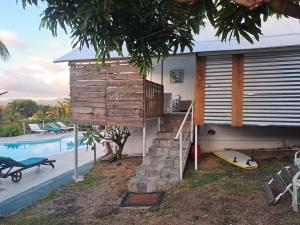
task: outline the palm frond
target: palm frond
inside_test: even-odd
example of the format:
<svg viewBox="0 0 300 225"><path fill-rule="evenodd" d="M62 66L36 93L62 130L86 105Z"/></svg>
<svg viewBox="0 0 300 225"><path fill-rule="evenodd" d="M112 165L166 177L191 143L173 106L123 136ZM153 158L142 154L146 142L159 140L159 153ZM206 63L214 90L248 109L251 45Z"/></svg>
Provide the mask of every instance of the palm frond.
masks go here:
<svg viewBox="0 0 300 225"><path fill-rule="evenodd" d="M9 59L10 55L10 54L7 48L1 40L0 41L0 58L5 61Z"/></svg>

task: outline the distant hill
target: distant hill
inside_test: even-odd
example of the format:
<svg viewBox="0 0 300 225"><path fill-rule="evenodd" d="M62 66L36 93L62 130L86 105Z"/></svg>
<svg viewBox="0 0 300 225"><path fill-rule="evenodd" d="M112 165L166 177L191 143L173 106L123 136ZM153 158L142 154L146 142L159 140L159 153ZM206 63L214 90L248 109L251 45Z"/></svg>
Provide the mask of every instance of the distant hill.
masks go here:
<svg viewBox="0 0 300 225"><path fill-rule="evenodd" d="M43 105L52 105L52 106L57 104L57 101L62 101L65 99L63 98L58 98L56 99L51 99L47 100L43 99L39 100L35 100L38 104ZM0 99L0 106L7 105L7 103L8 103L14 100L15 99Z"/></svg>

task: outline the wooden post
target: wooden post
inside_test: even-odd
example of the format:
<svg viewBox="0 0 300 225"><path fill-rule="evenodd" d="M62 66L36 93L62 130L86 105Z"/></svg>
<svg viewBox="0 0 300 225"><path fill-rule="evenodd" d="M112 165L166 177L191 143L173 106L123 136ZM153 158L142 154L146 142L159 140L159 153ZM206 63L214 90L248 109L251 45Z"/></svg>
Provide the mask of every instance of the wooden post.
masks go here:
<svg viewBox="0 0 300 225"><path fill-rule="evenodd" d="M201 56L196 56L196 60L195 77L195 88L195 92L194 90L195 96L194 95L195 100L195 104L194 115L195 125L204 125L204 116L205 88L205 83L206 63L206 58Z"/></svg>
<svg viewBox="0 0 300 225"><path fill-rule="evenodd" d="M244 63L244 56L240 54L236 55L233 55L232 58L232 100L231 104L232 118L232 126L239 127L241 127L243 123L243 83Z"/></svg>

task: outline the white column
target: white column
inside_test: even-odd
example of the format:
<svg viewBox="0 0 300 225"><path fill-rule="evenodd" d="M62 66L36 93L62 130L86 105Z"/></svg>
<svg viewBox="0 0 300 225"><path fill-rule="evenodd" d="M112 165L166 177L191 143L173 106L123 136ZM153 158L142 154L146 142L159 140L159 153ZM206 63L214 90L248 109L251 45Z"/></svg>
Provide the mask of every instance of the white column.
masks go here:
<svg viewBox="0 0 300 225"><path fill-rule="evenodd" d="M160 132L160 125L161 119L162 118L158 117L158 132Z"/></svg>
<svg viewBox="0 0 300 225"><path fill-rule="evenodd" d="M74 179L77 180L78 178L78 125L76 124L74 124Z"/></svg>
<svg viewBox="0 0 300 225"><path fill-rule="evenodd" d="M183 146L182 140L183 142L182 137L182 131L180 131L180 137L179 144L180 145L179 148L180 153L179 151L180 169L180 178L182 181L183 175L183 156L182 152Z"/></svg>
<svg viewBox="0 0 300 225"><path fill-rule="evenodd" d="M193 116L194 112L193 113L194 109L194 107L192 104L191 115L191 143L193 140L193 132L194 120Z"/></svg>
<svg viewBox="0 0 300 225"><path fill-rule="evenodd" d="M146 153L146 120L143 128L143 157L145 157Z"/></svg>
<svg viewBox="0 0 300 225"><path fill-rule="evenodd" d="M199 169L198 168L198 160L197 158L198 154L197 150L198 151L197 147L198 143L198 136L197 132L198 134L198 129L196 125L195 128L195 139L194 137L195 141L194 143L195 149L195 170Z"/></svg>

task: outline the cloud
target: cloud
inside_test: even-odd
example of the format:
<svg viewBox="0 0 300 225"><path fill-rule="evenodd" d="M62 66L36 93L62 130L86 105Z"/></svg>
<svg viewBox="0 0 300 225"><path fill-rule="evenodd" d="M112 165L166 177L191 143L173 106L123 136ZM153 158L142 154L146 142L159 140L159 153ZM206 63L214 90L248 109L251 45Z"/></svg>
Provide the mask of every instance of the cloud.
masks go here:
<svg viewBox="0 0 300 225"><path fill-rule="evenodd" d="M0 30L0 40L5 44L17 49L22 49L26 47L26 43L22 40L18 38L16 33L6 30Z"/></svg>
<svg viewBox="0 0 300 225"><path fill-rule="evenodd" d="M9 64L4 70L6 74L8 74L12 76L19 75L40 75L45 74L45 71L38 68L31 67L30 65L24 65L15 63L13 64Z"/></svg>
<svg viewBox="0 0 300 225"><path fill-rule="evenodd" d="M58 73L64 71L66 68L58 64L56 64L52 62L41 58L35 57L30 59L31 63L37 65L45 70L50 73Z"/></svg>
<svg viewBox="0 0 300 225"><path fill-rule="evenodd" d="M4 69L0 74L1 85L1 89L9 91L9 97L36 97L40 98L47 97L63 97L69 95L68 80L68 76L63 76L56 78L51 79L47 76L40 76L39 70L36 70L22 66L17 67L12 67Z"/></svg>

